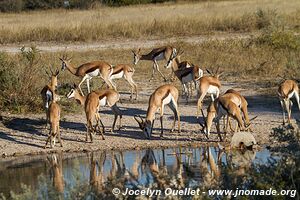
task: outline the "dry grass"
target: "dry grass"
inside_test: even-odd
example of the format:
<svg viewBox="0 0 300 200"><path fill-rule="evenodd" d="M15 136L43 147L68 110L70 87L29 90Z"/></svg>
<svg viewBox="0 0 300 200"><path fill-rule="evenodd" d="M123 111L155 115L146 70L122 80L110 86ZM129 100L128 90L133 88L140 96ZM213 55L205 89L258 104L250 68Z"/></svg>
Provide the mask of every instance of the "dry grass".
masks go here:
<svg viewBox="0 0 300 200"><path fill-rule="evenodd" d="M286 27L293 29L299 29L300 14L300 1L296 0L288 0L284 1L278 0L260 0L255 1L231 1L207 2L176 4L146 5L114 8L104 7L93 10L72 10L68 11L64 10L57 10L26 12L15 14L0 14L0 22L1 26L0 35L0 43L8 43L34 41L89 41L113 39L117 37L126 38L151 38L156 37L165 38L171 36L194 35L212 32L213 31L252 31L261 28L256 13L258 9L275 11Z"/></svg>
<svg viewBox="0 0 300 200"><path fill-rule="evenodd" d="M221 70L225 72L222 81L237 82L250 81L256 85L263 86L267 88L278 84L281 79L279 75L288 78L296 78L300 76L298 68L300 61L298 50L282 48L276 48L267 44L261 44L252 39L248 40L230 40L222 41L214 40L195 45L184 43L174 43L173 46L180 47L185 50L182 60L187 60L204 68L216 69L219 65ZM44 71L49 66L60 68L61 64L58 58L64 53L62 52L48 53L38 54L36 63L30 70L33 72L26 78L18 78L28 73L30 65L23 55L9 55L3 54L0 58L0 106L6 107L6 109L23 112L41 109L41 103L39 93L41 88L48 82L47 77ZM77 65L93 60L105 60L111 64L124 63L132 63L132 54L130 50L112 49L111 50L80 52L67 52L69 56L73 57L72 62ZM134 80L137 82L142 93L146 94L150 94L155 88L163 83L160 77L151 84L146 80L150 79L152 62L142 61L135 68ZM66 95L70 88L67 86L81 81L66 70L59 76L59 82L62 86L59 91L60 95ZM129 91L128 83L118 81L118 89L121 91ZM78 108L75 104L69 102L61 102L71 111ZM98 78L92 81L93 90L102 85ZM162 67L162 61L160 65L162 71L166 75L170 72ZM24 91L18 87L20 86L27 88L29 84L29 89ZM24 92L21 98L16 98L20 92ZM151 49L142 49L144 53ZM179 88L179 82L177 81L177 87Z"/></svg>

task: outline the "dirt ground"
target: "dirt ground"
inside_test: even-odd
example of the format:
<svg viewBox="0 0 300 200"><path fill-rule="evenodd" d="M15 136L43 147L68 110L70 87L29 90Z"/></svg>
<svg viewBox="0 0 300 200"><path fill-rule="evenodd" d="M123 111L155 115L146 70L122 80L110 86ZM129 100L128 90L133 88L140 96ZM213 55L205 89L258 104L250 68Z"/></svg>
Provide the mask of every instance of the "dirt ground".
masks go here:
<svg viewBox="0 0 300 200"><path fill-rule="evenodd" d="M101 117L106 128L105 140L101 140L101 136L95 135L93 144L85 142L85 136L86 130L85 126L86 120L82 110L75 114L63 114L61 121L61 132L63 143L62 148L57 145L54 149L47 148L43 149L48 132L45 128L45 114L16 115L8 113L2 113L3 118L0 122L0 153L3 157L18 156L28 154L41 154L49 152L61 151L68 152L77 152L99 150L117 150L168 147L183 145L190 145L194 146L203 145L217 145L218 139L215 126L208 142L203 135L200 131L200 127L196 115L196 96L186 104L185 99L180 98L179 106L181 114L181 124L182 132L178 134L177 132L171 133L169 131L171 127L173 116L169 108L166 107L164 121L164 138L160 138L160 125L157 114L157 120L155 121L153 134L151 140L147 140L139 128L137 123L133 117L136 113L145 116L147 108L147 103L150 95L156 86L163 84L158 77L156 80L150 83L147 81L142 81L138 82L139 87L144 89L140 91L138 100L132 103L128 101L129 94L121 91L121 95L122 103L119 103L120 108L123 112L123 128L113 133L110 132L113 116L109 108L105 107L101 109ZM282 120L280 105L278 99L274 96L261 95L248 84L244 85L240 87L236 84L223 83L222 92L230 88L235 88L245 96L248 101L250 118L258 116L252 123L253 134L260 146L269 145L276 143L270 136L272 129L281 125ZM205 110L208 105L210 98L207 98L204 104ZM297 116L298 112L293 111L293 117ZM231 134L227 135L228 141Z"/></svg>

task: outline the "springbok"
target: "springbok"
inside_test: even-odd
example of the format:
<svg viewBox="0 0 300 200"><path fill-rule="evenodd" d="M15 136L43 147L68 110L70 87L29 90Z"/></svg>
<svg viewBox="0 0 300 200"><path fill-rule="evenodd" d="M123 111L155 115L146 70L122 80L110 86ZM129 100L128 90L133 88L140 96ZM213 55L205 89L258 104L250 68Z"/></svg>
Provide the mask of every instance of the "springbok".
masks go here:
<svg viewBox="0 0 300 200"><path fill-rule="evenodd" d="M219 66L218 68L214 74L207 69L206 69L210 76L204 76L199 79L199 94L200 96L198 100L197 107L197 117L199 116L199 112L202 108L202 104L204 97L208 94L210 94L213 102L216 97L217 98L219 97L221 84L219 80L219 78L221 74L218 74ZM215 96L215 98L214 98L214 94Z"/></svg>
<svg viewBox="0 0 300 200"><path fill-rule="evenodd" d="M100 118L100 106L109 106L114 114L115 117L113 123L111 131L112 133L114 130L116 121L119 115L119 128L121 128L122 124L121 125L122 114L120 110L116 104L119 100L120 95L119 94L119 93L112 89L97 90L90 93L86 96L86 97L80 94L78 90L76 85L74 85L74 86L71 90L67 95L68 98L75 98L76 101L84 107L85 112L87 120L87 125L86 142L88 139L88 134L90 137L91 141L93 141L92 134L96 131L97 127L104 141L104 138L105 128ZM96 124L93 128L93 121L96 121ZM100 123L102 127L102 129L100 129L100 128Z"/></svg>
<svg viewBox="0 0 300 200"><path fill-rule="evenodd" d="M59 124L61 111L60 107L56 102L55 94L54 93L54 97L51 103L50 104L47 115L47 117L49 120L50 124L50 128L49 135L46 141L44 148L47 146L48 142L50 142L50 146L52 149L55 145L56 141L56 135L58 138L58 140L62 148L63 145L62 144L60 133L60 126Z"/></svg>
<svg viewBox="0 0 300 200"><path fill-rule="evenodd" d="M177 50L173 47L169 46L164 46L158 48L152 49L152 51L147 54L141 54L141 50L140 47L137 51L133 50L132 50L134 57L134 65L138 65L136 64L140 61L138 60L148 60L153 62L152 75L149 81L151 81L154 77L155 71L156 69L163 78L165 82L166 81L167 81L166 77L163 75L159 68L157 61L164 60L168 60L172 54L175 54Z"/></svg>
<svg viewBox="0 0 300 200"><path fill-rule="evenodd" d="M163 137L163 123L164 105L168 105L171 110L173 111L174 115L174 120L171 132L173 132L175 128L175 123L177 118L178 122L178 132L180 132L180 115L178 109L178 91L176 87L170 84L166 84L159 87L154 91L150 97L148 105L148 108L146 116L146 120L145 120L140 116L134 116L135 119L138 123L140 128L141 128L148 139L151 139L151 135L152 133L155 116L155 113L159 110L161 111L160 112L161 133L160 137Z"/></svg>
<svg viewBox="0 0 300 200"><path fill-rule="evenodd" d="M93 77L97 77L98 76L103 79L106 84L111 88L115 89L114 85L111 80L111 76L113 72L113 69L111 65L104 61L94 61L86 63L83 64L76 68L71 62L71 58L63 57L64 58L60 58L60 59L62 63L62 70L65 70L66 67L72 74L81 78L82 78L78 86L81 93L83 96L83 93L80 86L86 80L87 85L88 93L90 93L90 86L89 82Z"/></svg>
<svg viewBox="0 0 300 200"><path fill-rule="evenodd" d="M50 77L51 80L49 84L43 87L43 89L41 91L41 95L43 102L44 107L46 112L46 128L49 120L48 117L48 111L50 103L52 102L54 98L54 94L57 87L58 83L57 79L59 74L59 70L56 70L56 71L54 74L50 67L51 76L46 70L46 74ZM59 97L57 96L56 96L57 98Z"/></svg>
<svg viewBox="0 0 300 200"><path fill-rule="evenodd" d="M233 89L228 89L223 96L224 97L229 97L233 103L235 103L241 110L243 114L243 118L245 126L247 127L250 125L250 121L248 113L248 103L246 99L237 91ZM237 131L237 127L239 126L236 126L235 130L233 130L231 124L230 120L230 116L228 114L227 121L226 132L228 129L228 125L231 127L229 128L235 132ZM252 120L256 118L256 117L252 119L250 120Z"/></svg>
<svg viewBox="0 0 300 200"><path fill-rule="evenodd" d="M135 101L138 97L138 93L137 86L133 79L134 72L135 72L134 68L128 65L124 64L117 64L117 65L113 67L113 72L111 76L111 80L116 79L124 78L130 85L131 87L131 94L130 99L134 98L133 97L133 93L135 89L136 96L135 97ZM114 87L116 88L115 84Z"/></svg>
<svg viewBox="0 0 300 200"><path fill-rule="evenodd" d="M171 54L170 58L164 68L168 68L172 67L172 70L177 78L179 79L182 85L183 90L183 95L186 95L187 100L191 95L192 97L192 89L190 85L191 82L193 82L196 90L197 90L197 80L199 80L203 75L203 70L198 66L193 64L186 61L180 61L180 57L183 53L183 51L180 52L175 54Z"/></svg>
<svg viewBox="0 0 300 200"><path fill-rule="evenodd" d="M207 115L206 120L203 113L203 110L201 109L203 116L205 120L205 125L204 125L200 123L200 125L204 128L204 132L207 138L209 138L211 128L213 121L213 119L216 123L217 132L221 142L222 138L220 134L220 119L224 116L228 115L233 118L238 122L238 125L242 131L246 129L241 115L241 111L239 107L233 101L228 95L222 95L216 99L212 102L211 103L207 110ZM250 124L246 126L248 128Z"/></svg>
<svg viewBox="0 0 300 200"><path fill-rule="evenodd" d="M288 124L290 124L291 116L291 109L293 104L291 100L290 100L294 95L300 111L299 96L299 90L298 86L296 82L292 80L286 80L282 83L281 83L278 89L277 93L279 97L282 109L283 119L283 125L285 125L285 111L287 112L288 118Z"/></svg>

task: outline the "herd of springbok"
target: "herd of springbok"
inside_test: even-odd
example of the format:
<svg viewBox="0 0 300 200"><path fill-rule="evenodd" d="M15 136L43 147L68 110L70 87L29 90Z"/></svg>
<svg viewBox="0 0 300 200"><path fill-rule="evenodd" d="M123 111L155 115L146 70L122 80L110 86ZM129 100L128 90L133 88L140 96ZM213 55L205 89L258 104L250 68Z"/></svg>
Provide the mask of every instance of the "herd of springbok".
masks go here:
<svg viewBox="0 0 300 200"><path fill-rule="evenodd" d="M197 104L197 118L202 114L205 123L198 121L201 127L200 131L209 139L211 127L214 121L216 124L217 132L221 142L223 139L220 133L220 121L224 116L225 131L225 137L229 127L232 132L250 130L250 122L254 119L249 119L246 99L237 91L233 89L227 90L224 94L220 95L220 90L221 86L219 68L214 72L206 69L208 74L204 75L203 70L198 66L186 61L181 61L180 57L184 52L170 46L156 48L147 54L141 54L141 50L133 51L133 62L135 66L141 60L148 60L153 62L152 74L149 81L153 80L156 70L166 82L168 80L160 70L157 61L164 60L168 61L164 67L173 69L169 77L170 82L174 80L174 76L178 78L182 86L182 96L185 96L187 101L192 95L193 84L197 92L198 101ZM104 140L105 129L99 114L101 106L109 106L114 114L114 119L111 130L114 131L116 122L119 116L119 130L122 126L122 112L117 105L120 99L120 95L117 91L116 85L112 80L123 78L131 85L131 92L130 99L133 100L133 94L135 91L135 99L139 98L137 86L133 79L135 69L129 65L124 64L120 64L113 66L104 61L94 61L82 64L78 68L71 63L71 59L64 56L61 60L62 65L61 69L62 71L66 69L76 76L81 78L79 84L72 87L71 91L67 94L67 98L75 98L78 103L83 106L86 116L87 123L86 142L90 137L90 141L93 142L93 135L99 132ZM179 91L173 84L165 84L158 87L152 94L149 100L146 118L136 115L134 117L147 138L151 138L156 111L160 111L161 135L159 136L163 137L163 118L165 104L174 112L174 121L171 131L174 131L177 119L178 125L178 132L180 132L180 115L178 107ZM46 142L45 149L49 141L52 149L57 138L62 147L59 125L61 108L57 102L60 98L56 93L59 71L58 69L54 72L51 70L50 83L42 89L41 94L46 112L46 126L50 123L50 132ZM288 123L290 123L291 117L292 97L295 96L300 111L299 98L299 89L297 83L292 80L286 80L279 85L278 94L282 108L283 114L283 125L286 121L285 116L286 111L288 118ZM90 91L90 80L94 77L100 77L109 88ZM207 116L205 117L202 107L203 101L206 95L210 95L211 102L207 109ZM81 88L81 84L86 80L88 94L85 96ZM237 120L237 126L233 130L230 118Z"/></svg>

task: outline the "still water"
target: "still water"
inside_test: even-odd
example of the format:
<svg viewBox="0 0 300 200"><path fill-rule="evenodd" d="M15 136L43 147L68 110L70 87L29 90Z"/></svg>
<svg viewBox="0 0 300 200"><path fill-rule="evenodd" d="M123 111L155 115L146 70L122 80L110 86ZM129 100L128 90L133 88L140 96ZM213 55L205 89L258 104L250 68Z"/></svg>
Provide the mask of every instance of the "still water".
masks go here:
<svg viewBox="0 0 300 200"><path fill-rule="evenodd" d="M50 154L46 156L30 157L19 158L15 160L0 160L0 193L2 193L2 198L17 198L19 194L22 197L28 195L32 198L37 199L114 199L117 197L121 199L126 199L126 196L116 196L112 194L112 189L117 188L124 192L128 188L133 191L145 189L158 189L164 192L167 188L178 189L183 189L185 188L207 190L207 188L217 188L227 182L229 188L232 182L238 182L240 177L245 178L248 170L256 165L268 165L271 158L270 152L265 149L257 152L248 150L243 152L239 151L223 152L216 147L205 147L189 148L177 148L148 150L95 152L81 153L77 154L73 153ZM191 195L187 194L186 198ZM135 199L132 195L130 198Z"/></svg>

